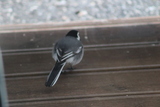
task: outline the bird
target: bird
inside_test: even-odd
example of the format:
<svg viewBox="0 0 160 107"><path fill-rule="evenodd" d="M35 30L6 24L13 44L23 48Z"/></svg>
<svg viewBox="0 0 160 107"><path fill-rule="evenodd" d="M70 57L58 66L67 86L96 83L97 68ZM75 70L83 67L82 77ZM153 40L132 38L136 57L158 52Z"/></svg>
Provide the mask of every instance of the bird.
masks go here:
<svg viewBox="0 0 160 107"><path fill-rule="evenodd" d="M47 87L51 87L55 85L60 75L63 70L64 66L67 64L71 65L71 67L77 64L82 60L84 53L84 48L82 42L80 40L79 31L75 30L70 30L65 36L56 42L52 51L52 56L55 61L55 64L52 70L49 74L45 83L46 88Z"/></svg>

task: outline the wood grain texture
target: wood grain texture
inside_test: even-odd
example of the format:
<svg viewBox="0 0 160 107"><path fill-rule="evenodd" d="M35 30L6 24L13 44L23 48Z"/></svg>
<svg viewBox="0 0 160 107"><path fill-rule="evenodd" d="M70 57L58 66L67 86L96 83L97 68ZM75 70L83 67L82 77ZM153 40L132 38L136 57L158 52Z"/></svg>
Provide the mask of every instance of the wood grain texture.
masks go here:
<svg viewBox="0 0 160 107"><path fill-rule="evenodd" d="M140 17L120 19L106 20L107 19L101 20L96 20L80 21L64 22L49 23L37 24L28 24L12 25L1 25L0 28L0 32L3 33L8 32L12 33L17 31L21 32L19 31L35 30L39 31L43 29L60 29L69 28L73 28L77 27L82 28L85 26L89 27L93 27L96 26L94 27L105 25L112 26L114 25L118 26L116 25L133 24L149 24L159 22L160 17L158 16L154 16L152 17Z"/></svg>
<svg viewBox="0 0 160 107"><path fill-rule="evenodd" d="M105 107L103 106L108 107L159 107L160 104L159 99L160 101L160 96L142 96L144 97L138 96L140 97L132 97L116 98L117 99L113 98L114 99L110 98L97 98L85 99L81 99L75 100L77 99L66 101L65 100L59 101L51 101L41 102L25 103L12 104L11 107L29 107L27 106L32 107L46 107L44 106L50 107L54 107L52 106L57 107Z"/></svg>
<svg viewBox="0 0 160 107"><path fill-rule="evenodd" d="M77 69L90 69L90 68L94 69L99 68L118 67L136 66L140 65L144 66L145 65L151 65L160 64L160 46L158 45L156 46L132 47L110 48L109 49L105 48L99 49L97 48L89 50L86 50L82 61L76 66L74 67ZM27 53L22 54L8 55L4 56L4 60L5 70L6 74L19 73L43 72L46 71L47 73L51 70L54 65L54 61L55 62L52 58L51 53L51 51L47 52Z"/></svg>
<svg viewBox="0 0 160 107"><path fill-rule="evenodd" d="M77 99L83 97L84 99L88 97L89 95L89 98L97 98L97 99L105 96L108 98L109 96L115 98L119 96L123 97L128 95L129 96L134 96L135 98L139 96L140 95L144 95L143 97L146 95L153 95L154 98L159 93L160 88L160 84L156 81L160 81L159 74L160 73L159 69L155 69L157 70L151 70L123 72L124 71L118 72L105 72L87 73L75 73L63 75L62 74L59 80L55 86L51 88L47 88L44 86L44 82L46 78L47 77L41 77L27 78L7 79L7 83L9 98L13 102L18 99L20 103L27 103L25 102L21 102L21 101L25 100L34 99L36 103L36 99L41 99L41 101L45 100L45 98L51 98L47 100L52 100L53 98L53 103L56 99L60 99L56 102L62 101L60 100ZM152 92L150 94L150 91L154 91ZM95 95L97 96L99 97L95 97Z"/></svg>
<svg viewBox="0 0 160 107"><path fill-rule="evenodd" d="M9 97L9 102L11 107L47 107L92 107L159 107L160 103L160 77L159 79L160 71L160 26L159 17L152 17L148 18L139 18L127 19L95 21L80 22L48 24L43 24L39 25L35 24L32 25L0 26L0 44L2 48L8 93ZM76 65L74 71L69 71L61 75L56 85L51 88L47 88L44 84L48 74L54 65L54 60L52 59L51 52L53 44L60 38L64 36L69 31L67 30L74 29L79 29L85 49L84 57L80 64Z"/></svg>
<svg viewBox="0 0 160 107"><path fill-rule="evenodd" d="M34 78L23 78L25 77L14 79L8 79L7 82L8 92L10 100L22 99L33 98L57 97L62 97L84 95L97 94L116 93L127 92L148 91L158 91L160 88L160 84L156 81L160 81L159 75L160 71L158 70L150 70L150 72L139 71L129 72L109 72L111 73L105 72L99 73L98 71L95 73L77 73L62 75L56 85L52 88L46 88L44 84L46 79L46 76Z"/></svg>
<svg viewBox="0 0 160 107"><path fill-rule="evenodd" d="M136 23L135 25L134 23L130 24L123 24L119 26L120 25L116 24L112 26L105 25L96 27L86 27L84 26L80 28L76 28L58 29L48 29L50 30L43 29L32 31L32 29L30 30L19 32L15 31L11 33L11 32L0 33L0 45L3 50L9 50L26 49L30 49L45 48L52 47L55 42L66 34L69 30L74 29L75 29L79 30L81 38L82 41L84 45L91 45L110 44L128 43L145 42L159 42L160 40L160 36L159 38L160 32L160 22L152 23L148 24L146 21L146 24Z"/></svg>

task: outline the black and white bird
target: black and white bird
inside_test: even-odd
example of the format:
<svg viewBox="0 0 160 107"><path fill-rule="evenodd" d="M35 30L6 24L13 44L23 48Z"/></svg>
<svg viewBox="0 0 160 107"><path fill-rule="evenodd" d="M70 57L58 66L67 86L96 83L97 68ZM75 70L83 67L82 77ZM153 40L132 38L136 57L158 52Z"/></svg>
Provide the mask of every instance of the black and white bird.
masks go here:
<svg viewBox="0 0 160 107"><path fill-rule="evenodd" d="M72 30L68 32L65 37L64 37L57 42L56 43L52 52L52 56L56 62L54 67L50 73L49 74L47 78L47 80L45 84L46 87L49 87L54 86L58 79L63 69L63 68L67 63L71 65L72 66L78 64L82 59L84 51L83 46L83 45L80 40L79 32L76 30Z"/></svg>

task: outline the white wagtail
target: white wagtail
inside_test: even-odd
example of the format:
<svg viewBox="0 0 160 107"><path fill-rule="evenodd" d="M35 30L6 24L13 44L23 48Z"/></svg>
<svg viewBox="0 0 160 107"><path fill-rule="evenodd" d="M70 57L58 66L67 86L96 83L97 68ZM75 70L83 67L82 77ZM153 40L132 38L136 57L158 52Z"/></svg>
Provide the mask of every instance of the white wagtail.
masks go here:
<svg viewBox="0 0 160 107"><path fill-rule="evenodd" d="M78 64L82 59L84 51L83 46L83 45L80 40L79 32L75 30L72 30L68 32L65 37L64 37L57 42L56 43L53 50L52 56L56 62L54 67L50 73L49 74L47 78L47 80L45 84L48 87L54 86L58 79L66 63L70 64L72 66Z"/></svg>

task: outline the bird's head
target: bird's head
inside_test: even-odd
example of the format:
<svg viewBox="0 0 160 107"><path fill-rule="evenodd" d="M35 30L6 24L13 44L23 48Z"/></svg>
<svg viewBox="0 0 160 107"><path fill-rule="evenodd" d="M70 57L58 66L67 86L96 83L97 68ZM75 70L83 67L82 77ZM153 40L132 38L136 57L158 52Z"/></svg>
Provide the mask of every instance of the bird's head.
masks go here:
<svg viewBox="0 0 160 107"><path fill-rule="evenodd" d="M76 30L72 30L70 31L65 35L68 36L74 37L78 40L80 40L79 32Z"/></svg>

